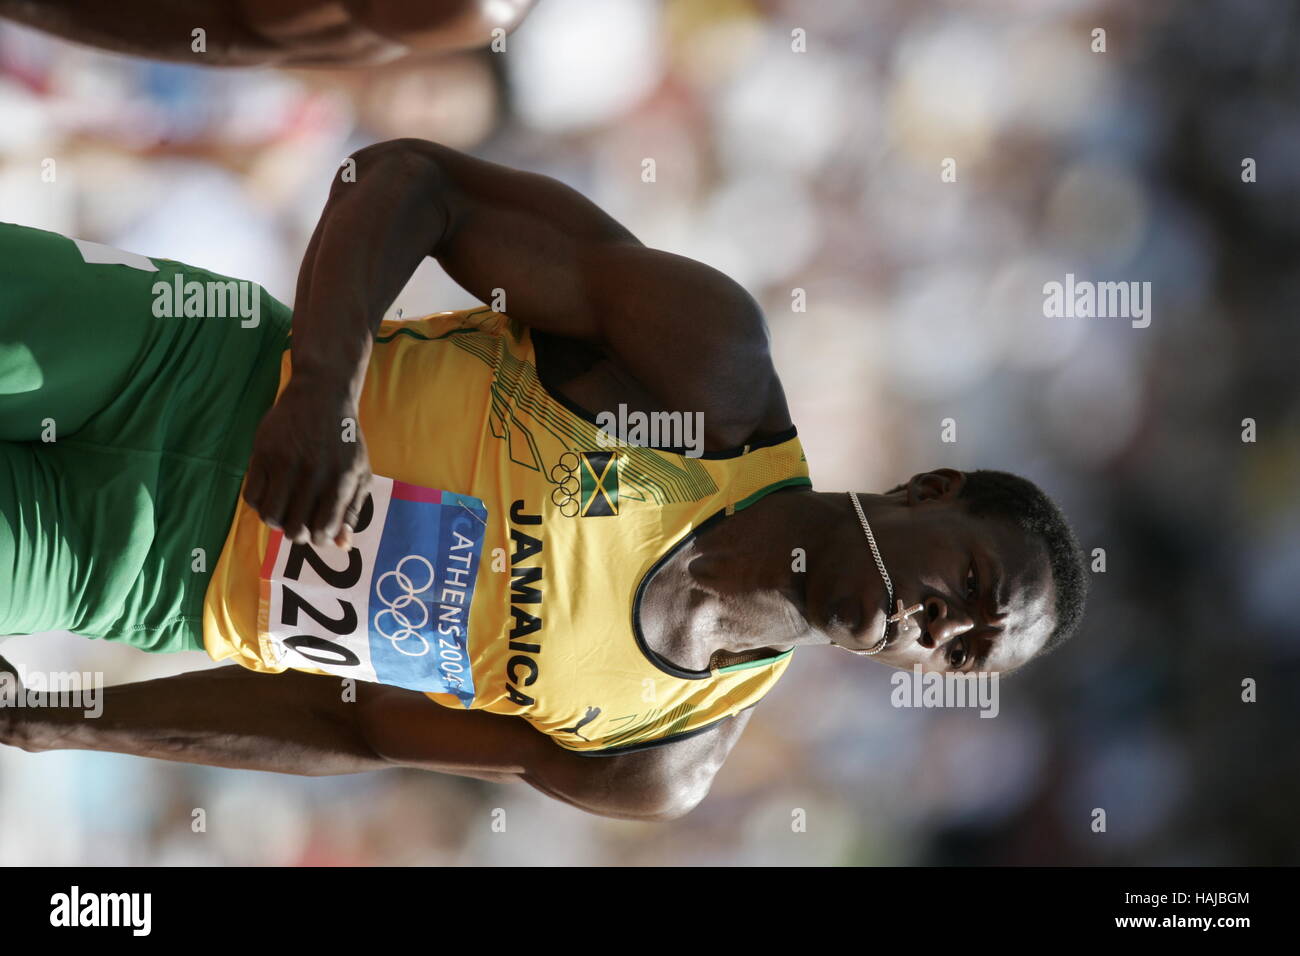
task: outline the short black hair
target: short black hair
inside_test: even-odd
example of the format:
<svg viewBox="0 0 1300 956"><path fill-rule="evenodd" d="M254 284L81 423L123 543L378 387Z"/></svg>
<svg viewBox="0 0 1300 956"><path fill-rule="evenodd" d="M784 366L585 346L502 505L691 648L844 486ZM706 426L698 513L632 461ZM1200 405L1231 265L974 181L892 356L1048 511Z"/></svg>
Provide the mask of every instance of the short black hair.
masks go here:
<svg viewBox="0 0 1300 956"><path fill-rule="evenodd" d="M1071 527L1059 507L1032 481L1011 473L993 470L965 471L965 480L958 494L972 516L1006 520L1042 542L1046 548L1055 589L1055 628L1036 657L1040 657L1064 644L1075 632L1082 618L1088 589L1089 574L1083 551Z"/></svg>

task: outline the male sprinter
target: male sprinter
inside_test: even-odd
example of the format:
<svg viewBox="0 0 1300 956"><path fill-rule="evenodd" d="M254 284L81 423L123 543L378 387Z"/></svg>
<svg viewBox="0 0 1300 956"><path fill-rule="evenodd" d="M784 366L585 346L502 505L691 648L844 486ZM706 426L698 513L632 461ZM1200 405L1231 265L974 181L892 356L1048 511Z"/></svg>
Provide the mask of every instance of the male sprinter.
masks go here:
<svg viewBox="0 0 1300 956"><path fill-rule="evenodd" d="M387 62L411 53L441 53L486 46L502 31L512 31L527 14L535 0L114 0L0 0L0 16L78 42L125 54L200 65L227 66L354 66ZM196 49L195 30L203 29L201 49Z"/></svg>
<svg viewBox="0 0 1300 956"><path fill-rule="evenodd" d="M580 809L617 818L674 819L700 802L759 701L783 673L795 646L835 645L902 668L1008 671L1065 639L1079 621L1085 588L1080 551L1058 509L1030 482L998 472L929 471L882 495L813 491L756 302L731 280L698 262L649 248L568 186L418 140L398 140L362 149L335 186L302 262L288 348L287 310L263 294L260 318L156 318L158 297L206 272L16 227L0 229L0 439L0 634L64 629L156 650L194 648L241 665L106 689L99 720L67 707L2 709L4 740L29 751L75 748L297 774L336 774L399 766L526 783ZM490 308L384 322L381 316L426 255ZM703 413L702 454L625 444L595 422L621 405L637 413Z"/></svg>

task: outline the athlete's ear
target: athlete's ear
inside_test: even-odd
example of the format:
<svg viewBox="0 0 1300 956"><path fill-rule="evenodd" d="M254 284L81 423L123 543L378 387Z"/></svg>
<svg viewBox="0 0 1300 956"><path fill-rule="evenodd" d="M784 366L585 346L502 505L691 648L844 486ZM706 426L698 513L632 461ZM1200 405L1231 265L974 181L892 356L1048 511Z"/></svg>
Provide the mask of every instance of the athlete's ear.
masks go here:
<svg viewBox="0 0 1300 956"><path fill-rule="evenodd" d="M907 486L907 505L912 506L925 501L935 501L950 500L956 497L965 481L965 474L954 469L944 468L912 476Z"/></svg>

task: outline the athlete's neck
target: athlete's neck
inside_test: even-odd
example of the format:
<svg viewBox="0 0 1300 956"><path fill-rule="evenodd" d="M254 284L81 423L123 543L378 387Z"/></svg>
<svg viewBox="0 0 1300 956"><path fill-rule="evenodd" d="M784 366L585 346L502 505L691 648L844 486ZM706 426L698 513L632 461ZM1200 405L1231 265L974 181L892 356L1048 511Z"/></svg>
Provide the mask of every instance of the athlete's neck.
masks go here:
<svg viewBox="0 0 1300 956"><path fill-rule="evenodd" d="M861 548L861 530L846 493L828 494L792 488L769 495L701 532L657 572L642 601L642 632L652 649L675 665L692 670L708 669L715 654L741 655L762 650L778 653L792 647L830 643L828 637L808 620L809 561L820 562L825 574L827 556ZM873 496L862 497L869 513L878 505Z"/></svg>

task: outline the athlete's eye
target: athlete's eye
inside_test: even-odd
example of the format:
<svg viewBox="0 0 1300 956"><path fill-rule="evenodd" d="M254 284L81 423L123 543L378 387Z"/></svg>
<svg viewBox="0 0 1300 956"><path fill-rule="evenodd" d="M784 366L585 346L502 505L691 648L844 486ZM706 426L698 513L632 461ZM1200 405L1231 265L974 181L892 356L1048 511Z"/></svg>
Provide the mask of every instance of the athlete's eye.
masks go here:
<svg viewBox="0 0 1300 956"><path fill-rule="evenodd" d="M978 595L978 579L975 564L972 562L966 578L966 598L973 599Z"/></svg>
<svg viewBox="0 0 1300 956"><path fill-rule="evenodd" d="M953 669L957 669L963 666L967 659L967 652L964 638L960 638L954 642L948 653L948 660L949 664Z"/></svg>

